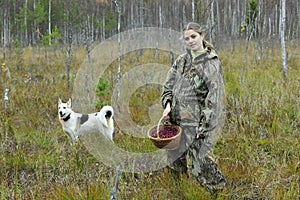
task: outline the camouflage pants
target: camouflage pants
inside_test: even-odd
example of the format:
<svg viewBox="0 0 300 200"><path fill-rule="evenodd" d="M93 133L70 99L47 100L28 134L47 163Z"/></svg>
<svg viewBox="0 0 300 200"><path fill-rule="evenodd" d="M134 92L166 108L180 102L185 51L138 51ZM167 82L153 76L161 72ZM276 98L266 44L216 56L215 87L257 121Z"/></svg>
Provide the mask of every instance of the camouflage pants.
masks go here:
<svg viewBox="0 0 300 200"><path fill-rule="evenodd" d="M169 167L174 170L178 172L187 172L191 173L200 184L212 190L216 190L221 189L225 186L226 180L222 173L217 167L217 165L214 160L212 152L213 148L213 144L211 136L206 137L197 139L195 138L196 132L196 127L183 127L183 132L179 149L168 151L168 159Z"/></svg>

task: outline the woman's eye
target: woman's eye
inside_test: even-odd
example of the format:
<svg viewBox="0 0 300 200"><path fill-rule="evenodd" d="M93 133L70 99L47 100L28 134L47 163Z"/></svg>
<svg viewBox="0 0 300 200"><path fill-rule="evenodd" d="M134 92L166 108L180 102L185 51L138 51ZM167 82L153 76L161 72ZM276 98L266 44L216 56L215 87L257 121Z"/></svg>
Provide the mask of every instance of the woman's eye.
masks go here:
<svg viewBox="0 0 300 200"><path fill-rule="evenodd" d="M194 39L198 36L196 35L192 35L189 37L185 37L184 39L185 41L189 41L190 37L192 39Z"/></svg>

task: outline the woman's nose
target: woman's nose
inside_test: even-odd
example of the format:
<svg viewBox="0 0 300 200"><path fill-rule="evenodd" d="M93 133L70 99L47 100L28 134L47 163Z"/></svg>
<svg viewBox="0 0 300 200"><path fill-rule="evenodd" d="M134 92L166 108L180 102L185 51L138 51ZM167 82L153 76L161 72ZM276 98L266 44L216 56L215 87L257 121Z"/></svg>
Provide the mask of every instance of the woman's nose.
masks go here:
<svg viewBox="0 0 300 200"><path fill-rule="evenodd" d="M188 42L191 43L195 42L194 41L191 37Z"/></svg>

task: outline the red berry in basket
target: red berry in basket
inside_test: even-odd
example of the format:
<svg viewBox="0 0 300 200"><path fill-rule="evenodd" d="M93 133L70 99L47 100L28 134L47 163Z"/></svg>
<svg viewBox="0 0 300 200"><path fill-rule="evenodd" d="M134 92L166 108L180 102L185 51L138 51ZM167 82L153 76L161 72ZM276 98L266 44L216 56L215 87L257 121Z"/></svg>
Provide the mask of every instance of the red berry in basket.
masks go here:
<svg viewBox="0 0 300 200"><path fill-rule="evenodd" d="M173 137L177 135L178 131L177 129L173 127L165 126L166 127L161 127L163 128L159 129L159 137L162 138L169 138ZM155 130L151 132L151 136L153 137L157 137L157 131Z"/></svg>

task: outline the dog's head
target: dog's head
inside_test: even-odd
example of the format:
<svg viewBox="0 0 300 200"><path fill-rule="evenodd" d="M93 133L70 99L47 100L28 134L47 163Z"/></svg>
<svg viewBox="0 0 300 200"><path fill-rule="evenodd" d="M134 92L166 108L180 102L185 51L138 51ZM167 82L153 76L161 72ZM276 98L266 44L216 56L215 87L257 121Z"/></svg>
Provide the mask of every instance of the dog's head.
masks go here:
<svg viewBox="0 0 300 200"><path fill-rule="evenodd" d="M59 119L62 120L66 119L66 118L70 117L71 112L72 114L71 103L71 99L69 99L67 103L63 103L59 97L58 104L58 111Z"/></svg>
<svg viewBox="0 0 300 200"><path fill-rule="evenodd" d="M113 118L114 114L113 109L111 106L104 106L100 111L98 117L99 115L100 121L105 127L113 127Z"/></svg>

